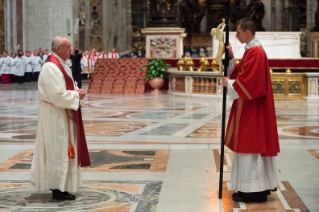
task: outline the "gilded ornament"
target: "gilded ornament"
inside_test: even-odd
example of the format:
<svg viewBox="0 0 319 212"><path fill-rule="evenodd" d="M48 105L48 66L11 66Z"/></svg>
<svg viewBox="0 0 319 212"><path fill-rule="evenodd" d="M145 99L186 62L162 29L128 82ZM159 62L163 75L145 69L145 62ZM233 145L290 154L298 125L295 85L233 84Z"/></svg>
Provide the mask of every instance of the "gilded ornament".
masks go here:
<svg viewBox="0 0 319 212"><path fill-rule="evenodd" d="M184 69L184 62L182 57L178 62L177 65L178 70L180 70L180 71Z"/></svg>
<svg viewBox="0 0 319 212"><path fill-rule="evenodd" d="M220 76L223 75L223 70L222 55L223 55L225 50L224 37L224 30L226 26L225 23L225 19L222 19L223 23L220 24L216 27L218 28L214 28L211 30L211 34L212 36L216 35L216 39L219 41L219 45L217 54L215 59L219 66L219 74Z"/></svg>
<svg viewBox="0 0 319 212"><path fill-rule="evenodd" d="M211 65L212 67L212 71L214 72L218 72L217 67L217 63L215 59L214 58Z"/></svg>

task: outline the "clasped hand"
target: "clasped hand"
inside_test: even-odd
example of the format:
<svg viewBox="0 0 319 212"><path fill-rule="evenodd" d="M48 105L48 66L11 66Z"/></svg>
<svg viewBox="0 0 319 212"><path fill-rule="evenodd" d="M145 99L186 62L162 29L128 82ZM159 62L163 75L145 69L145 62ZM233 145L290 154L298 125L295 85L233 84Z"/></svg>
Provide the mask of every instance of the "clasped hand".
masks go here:
<svg viewBox="0 0 319 212"><path fill-rule="evenodd" d="M80 99L81 100L85 98L86 94L85 90L83 89L78 89L77 91L79 95Z"/></svg>

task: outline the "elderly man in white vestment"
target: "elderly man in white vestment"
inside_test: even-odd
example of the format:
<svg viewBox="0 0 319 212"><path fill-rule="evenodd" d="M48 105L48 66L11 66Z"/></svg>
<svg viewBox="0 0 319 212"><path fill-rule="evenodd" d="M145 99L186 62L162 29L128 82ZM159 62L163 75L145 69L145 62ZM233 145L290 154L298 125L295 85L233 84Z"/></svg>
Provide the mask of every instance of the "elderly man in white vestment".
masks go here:
<svg viewBox="0 0 319 212"><path fill-rule="evenodd" d="M43 66L39 76L38 87L39 106L38 111L38 122L35 149L32 163L30 180L37 190L52 190L54 200L74 200L76 196L67 192L76 192L78 188L82 186L82 182L80 166L89 166L90 164L85 138L84 135L84 142L80 139L78 122L74 122L77 118L76 114L81 113L80 102L85 97L86 93L83 89L78 89L73 79L71 71L65 62L70 57L72 49L70 42L67 38L58 36L53 39L52 46L52 54ZM70 82L73 89L68 89ZM82 117L80 121L83 130ZM83 157L86 157L86 161L82 161ZM78 151L82 148L83 152Z"/></svg>

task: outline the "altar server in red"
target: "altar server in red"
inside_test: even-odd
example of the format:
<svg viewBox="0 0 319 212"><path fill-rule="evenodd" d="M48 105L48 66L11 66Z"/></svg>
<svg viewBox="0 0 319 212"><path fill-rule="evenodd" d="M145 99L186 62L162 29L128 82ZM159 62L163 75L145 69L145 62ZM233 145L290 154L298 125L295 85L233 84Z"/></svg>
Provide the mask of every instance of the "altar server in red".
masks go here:
<svg viewBox="0 0 319 212"><path fill-rule="evenodd" d="M78 88L72 76L72 72L67 65L66 60L70 58L72 49L70 41L65 37L57 36L52 43L52 55L49 55L41 70L38 83L38 96L39 100L37 132L33 159L32 163L30 180L37 190L52 190L54 200L74 200L75 196L67 192L76 192L78 188L82 186L81 167L90 166L90 161L83 126L81 111L80 102L85 96L85 91Z"/></svg>
<svg viewBox="0 0 319 212"><path fill-rule="evenodd" d="M228 46L229 54L232 58L229 62L228 77L223 77L222 82L223 86L228 87L229 97L233 102L226 132L225 145L234 152L230 189L238 191L232 195L235 201L252 202L260 202L267 201L267 197L280 183L276 157L280 150L277 128L272 86L267 55L258 39L255 38L256 27L254 23L251 19L241 19L236 25L236 36L241 43L246 43L245 52L239 64L236 64L231 45Z"/></svg>

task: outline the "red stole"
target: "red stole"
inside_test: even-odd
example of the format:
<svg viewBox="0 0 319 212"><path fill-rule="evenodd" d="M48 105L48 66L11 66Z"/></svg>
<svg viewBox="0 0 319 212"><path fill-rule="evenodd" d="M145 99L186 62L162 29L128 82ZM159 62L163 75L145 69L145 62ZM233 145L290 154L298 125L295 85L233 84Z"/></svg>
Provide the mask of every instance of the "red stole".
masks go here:
<svg viewBox="0 0 319 212"><path fill-rule="evenodd" d="M83 124L81 110L81 106L80 108L79 106L78 111L72 110L76 124L77 132L77 152L78 166L84 167L89 166L91 165L85 136ZM66 89L69 90L74 90L74 83L73 79L69 76L60 62L55 56L51 55L50 54L45 62L49 62L54 63L60 70L62 73L65 79L66 85Z"/></svg>
<svg viewBox="0 0 319 212"><path fill-rule="evenodd" d="M112 57L112 59L117 58L117 54L115 53L111 53ZM114 55L115 55L115 56L114 57Z"/></svg>

